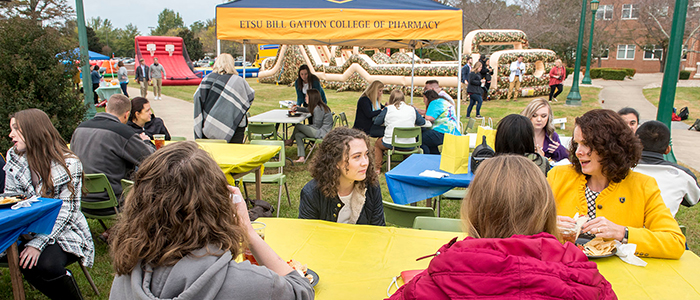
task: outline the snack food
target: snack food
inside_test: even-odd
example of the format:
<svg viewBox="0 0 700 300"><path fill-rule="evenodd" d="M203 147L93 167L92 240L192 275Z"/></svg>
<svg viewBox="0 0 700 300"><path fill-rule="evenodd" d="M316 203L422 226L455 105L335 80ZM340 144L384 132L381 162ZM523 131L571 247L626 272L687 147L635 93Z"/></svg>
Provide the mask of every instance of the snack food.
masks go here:
<svg viewBox="0 0 700 300"><path fill-rule="evenodd" d="M582 245L577 245L586 255L591 256L601 256L611 254L615 248L614 240L605 241L602 237L597 237Z"/></svg>
<svg viewBox="0 0 700 300"><path fill-rule="evenodd" d="M306 265L299 262L293 259L292 259L287 262L290 267L291 267L298 272L302 276L308 279L310 284L312 284L314 279L312 278L314 277L309 274L307 274L308 269Z"/></svg>
<svg viewBox="0 0 700 300"><path fill-rule="evenodd" d="M9 196L5 197L4 196L1 200L0 198L0 205L7 204L15 203L20 201L23 200L24 200L24 198L20 196Z"/></svg>

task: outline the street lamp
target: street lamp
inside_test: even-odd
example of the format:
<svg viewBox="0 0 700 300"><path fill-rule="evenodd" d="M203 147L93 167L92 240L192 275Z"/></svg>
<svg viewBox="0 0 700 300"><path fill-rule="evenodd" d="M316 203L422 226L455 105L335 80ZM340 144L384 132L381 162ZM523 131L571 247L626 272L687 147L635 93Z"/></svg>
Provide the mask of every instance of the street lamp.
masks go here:
<svg viewBox="0 0 700 300"><path fill-rule="evenodd" d="M593 39L594 31L594 24L596 17L596 13L599 6L599 0L591 0L591 8L592 16L591 27L589 37L588 57L586 66L586 70L585 75L581 83L581 84L585 84L589 85L592 84L590 73L590 68L592 56L591 55Z"/></svg>
<svg viewBox="0 0 700 300"><path fill-rule="evenodd" d="M579 90L579 83L580 63L582 47L585 21L586 9L586 0L582 0L582 6L578 40L577 44L575 65L573 83L569 93L567 96L566 105L577 106L581 106L581 96Z"/></svg>

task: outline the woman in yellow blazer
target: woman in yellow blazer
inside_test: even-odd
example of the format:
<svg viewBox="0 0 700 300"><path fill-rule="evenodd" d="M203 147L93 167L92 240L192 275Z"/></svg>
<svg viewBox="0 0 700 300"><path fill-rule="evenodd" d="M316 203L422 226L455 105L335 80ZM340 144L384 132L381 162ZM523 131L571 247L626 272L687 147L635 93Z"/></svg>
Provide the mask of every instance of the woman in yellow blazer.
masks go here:
<svg viewBox="0 0 700 300"><path fill-rule="evenodd" d="M610 110L592 110L577 118L570 154L571 165L559 166L552 169L547 178L553 191L557 206L558 222L561 227L574 227L574 221L571 217L576 213L591 218L583 226L582 231L607 239L615 239L621 242L636 244L636 256L679 259L684 251L685 239L677 223L662 200L657 184L654 178L629 170L636 165L641 155L642 146L640 141L625 124L618 114Z"/></svg>

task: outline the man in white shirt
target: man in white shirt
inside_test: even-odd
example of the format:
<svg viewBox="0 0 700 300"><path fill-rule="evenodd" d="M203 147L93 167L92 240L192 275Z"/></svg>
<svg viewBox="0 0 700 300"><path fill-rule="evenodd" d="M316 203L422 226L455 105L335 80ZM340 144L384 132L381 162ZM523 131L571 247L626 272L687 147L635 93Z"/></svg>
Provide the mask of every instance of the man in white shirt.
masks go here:
<svg viewBox="0 0 700 300"><path fill-rule="evenodd" d="M522 77L525 71L525 65L522 60L524 59L523 55L519 55L516 61L512 62L510 66L509 87L507 95L507 101L511 101L511 94L513 94L513 101L517 101L517 94L520 89L520 85L522 81Z"/></svg>
<svg viewBox="0 0 700 300"><path fill-rule="evenodd" d="M438 93L439 96L447 100L454 105L455 105L455 103L453 99L448 93L441 89L437 80L428 80L425 85L424 87L424 91L431 90L433 90Z"/></svg>

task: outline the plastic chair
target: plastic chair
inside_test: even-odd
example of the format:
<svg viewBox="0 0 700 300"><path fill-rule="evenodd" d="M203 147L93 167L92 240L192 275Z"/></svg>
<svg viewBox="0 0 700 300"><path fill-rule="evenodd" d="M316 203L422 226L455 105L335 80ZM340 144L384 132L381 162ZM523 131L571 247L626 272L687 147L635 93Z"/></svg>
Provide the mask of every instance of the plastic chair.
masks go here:
<svg viewBox="0 0 700 300"><path fill-rule="evenodd" d="M247 127L247 139L250 141L257 139L259 140L266 139L278 140L280 139L276 129L276 124L272 123L265 123L261 124L257 123L249 123Z"/></svg>
<svg viewBox="0 0 700 300"><path fill-rule="evenodd" d="M448 200L457 200L461 201L466 196L467 190L468 189L452 189L437 197L436 205L436 208L437 216L440 217L441 207L441 202L443 199Z"/></svg>
<svg viewBox="0 0 700 300"><path fill-rule="evenodd" d="M122 197L125 199L126 196L132 187L134 183L134 182L130 180L123 179L121 180L122 192Z"/></svg>
<svg viewBox="0 0 700 300"><path fill-rule="evenodd" d="M78 263L81 268L83 272L83 273L91 286L94 292L97 296L101 296L100 295L99 291L94 282L89 272L86 267L81 264L83 263L79 260L74 263ZM0 268L9 268L9 264L7 262L4 262L0 263Z"/></svg>
<svg viewBox="0 0 700 300"><path fill-rule="evenodd" d="M475 119L470 117L466 127L463 128L463 134L467 134L469 130L473 128L475 124Z"/></svg>
<svg viewBox="0 0 700 300"><path fill-rule="evenodd" d="M227 141L222 139L195 139L196 142L207 143L227 143Z"/></svg>
<svg viewBox="0 0 700 300"><path fill-rule="evenodd" d="M349 127L349 124L345 112L340 112L342 113L339 113L337 117L338 117L339 126L348 127Z"/></svg>
<svg viewBox="0 0 700 300"><path fill-rule="evenodd" d="M387 172L389 172L391 168L391 156L394 154L399 154L406 155L418 153L423 155L423 151L420 147L422 144L422 136L420 127L395 127L392 134L392 140L391 144L394 149L387 150ZM398 138L415 138L416 142L412 143L400 143L395 140ZM399 150L396 148L411 149L413 150Z"/></svg>
<svg viewBox="0 0 700 300"><path fill-rule="evenodd" d="M385 217L385 221L393 224L400 227L412 228L414 221L415 217L419 216L436 217L433 209L429 207L418 207L402 205L397 204L385 201L383 201L383 205Z"/></svg>
<svg viewBox="0 0 700 300"><path fill-rule="evenodd" d="M413 227L414 229L427 230L443 231L454 232L462 232L461 223L460 219L445 218L433 217L417 216L414 220Z"/></svg>
<svg viewBox="0 0 700 300"><path fill-rule="evenodd" d="M284 186L289 204L291 207L291 203L286 180L286 175L283 174L283 168L285 165L285 150L284 141L278 140L252 140L250 144L261 145L281 146L281 148L278 161L269 161L263 164L265 168L278 168L278 173L274 174L263 174L261 177L261 183L274 183L279 185L277 209L277 217L279 217L280 207L281 207L282 187ZM256 181L255 174L247 174L240 179L243 183L246 199L248 195L245 183L255 183Z"/></svg>
<svg viewBox="0 0 700 300"><path fill-rule="evenodd" d="M116 219L119 212L119 203L105 174L101 173L95 174L85 174L83 186L84 190L89 194L106 192L110 198L106 200L96 201L89 201L81 200L81 209L85 218L97 219L105 231L108 229L102 220L112 219ZM110 209L110 208L114 210L114 214L106 215L95 215L84 211L84 209L97 210L106 209Z"/></svg>
<svg viewBox="0 0 700 300"><path fill-rule="evenodd" d="M171 141L185 141L187 140L186 137L178 136L171 136Z"/></svg>

